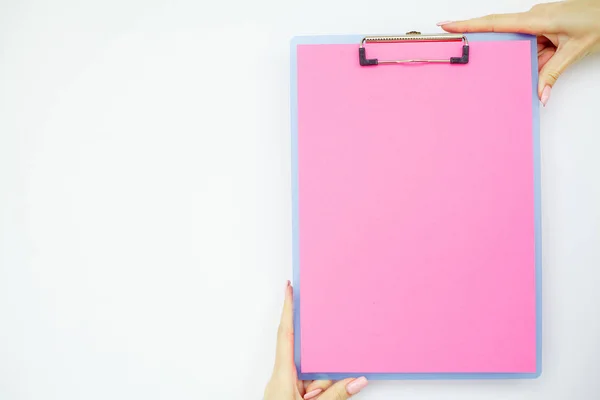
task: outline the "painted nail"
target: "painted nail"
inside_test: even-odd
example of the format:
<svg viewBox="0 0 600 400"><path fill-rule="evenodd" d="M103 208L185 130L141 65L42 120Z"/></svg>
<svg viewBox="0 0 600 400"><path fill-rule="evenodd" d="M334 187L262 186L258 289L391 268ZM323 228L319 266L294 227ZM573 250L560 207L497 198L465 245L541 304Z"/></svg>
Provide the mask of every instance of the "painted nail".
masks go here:
<svg viewBox="0 0 600 400"><path fill-rule="evenodd" d="M305 400L308 400L313 398L320 394L322 391L323 390L319 388L319 389L312 390L312 391L305 394L304 397Z"/></svg>
<svg viewBox="0 0 600 400"><path fill-rule="evenodd" d="M540 100L544 107L546 106L550 97L552 88L552 87L548 85L543 89Z"/></svg>
<svg viewBox="0 0 600 400"><path fill-rule="evenodd" d="M361 377L352 381L346 386L346 390L350 395L354 395L358 393L367 386L368 382L366 378L365 377Z"/></svg>
<svg viewBox="0 0 600 400"><path fill-rule="evenodd" d="M453 22L454 21L443 21L438 23L437 22L437 26L441 26L449 24Z"/></svg>

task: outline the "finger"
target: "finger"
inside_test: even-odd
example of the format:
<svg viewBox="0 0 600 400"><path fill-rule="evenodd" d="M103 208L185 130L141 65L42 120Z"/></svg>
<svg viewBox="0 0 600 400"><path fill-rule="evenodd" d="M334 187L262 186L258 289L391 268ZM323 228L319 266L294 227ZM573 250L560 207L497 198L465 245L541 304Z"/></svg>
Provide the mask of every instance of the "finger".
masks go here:
<svg viewBox="0 0 600 400"><path fill-rule="evenodd" d="M547 30L547 24L544 20L529 12L524 13L494 14L463 21L450 22L441 25L443 29L449 32L465 33L474 32L509 32L533 34L540 34Z"/></svg>
<svg viewBox="0 0 600 400"><path fill-rule="evenodd" d="M318 400L344 400L348 399L354 395L358 393L367 386L368 382L365 377L362 377L354 379L347 379L337 382L318 397Z"/></svg>
<svg viewBox="0 0 600 400"><path fill-rule="evenodd" d="M545 105L548 101L552 88L565 69L577 61L585 55L585 46L573 40L569 40L559 47L552 57L547 60L540 72L538 90L541 102Z"/></svg>
<svg viewBox="0 0 600 400"><path fill-rule="evenodd" d="M293 295L292 288L288 280L285 291L285 299L278 331L276 354L276 369L287 369L294 366L294 342L293 319Z"/></svg>
<svg viewBox="0 0 600 400"><path fill-rule="evenodd" d="M334 383L330 380L315 380L305 387L305 391L306 389L306 394L304 395L304 399L307 400L311 399L317 396L331 387Z"/></svg>
<svg viewBox="0 0 600 400"><path fill-rule="evenodd" d="M538 53L538 72L541 71L541 70L552 57L555 53L556 52L556 48L552 47L547 47Z"/></svg>
<svg viewBox="0 0 600 400"><path fill-rule="evenodd" d="M464 21L448 22L437 24L450 32L511 32L540 35L550 33L557 33L559 26L557 19L563 12L559 9L563 6L563 2L552 2L539 4L532 7L530 11L526 12L499 14L493 14L482 17Z"/></svg>
<svg viewBox="0 0 600 400"><path fill-rule="evenodd" d="M540 52L546 48L551 47L555 47L550 40L545 36L538 36L537 39L537 48L538 56Z"/></svg>
<svg viewBox="0 0 600 400"><path fill-rule="evenodd" d="M299 380L297 380L296 385L297 383L298 392L302 398L304 396L306 392L305 389L305 385L303 381Z"/></svg>

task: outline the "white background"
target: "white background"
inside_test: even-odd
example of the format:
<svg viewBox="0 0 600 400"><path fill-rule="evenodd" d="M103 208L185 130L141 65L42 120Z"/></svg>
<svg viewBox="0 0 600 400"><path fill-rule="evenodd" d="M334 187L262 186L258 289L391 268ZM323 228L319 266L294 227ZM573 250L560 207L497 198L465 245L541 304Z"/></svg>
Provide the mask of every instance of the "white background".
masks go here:
<svg viewBox="0 0 600 400"><path fill-rule="evenodd" d="M215 2L186 0L31 1L1 0L0 5L0 400L158 399L260 399L271 369L275 337L285 281L291 277L289 78L289 39L296 34L335 33L401 33L409 30L436 31L435 22L495 12L525 10L534 3L527 1L432 0L428 1L375 0L228 0ZM561 77L547 109L542 110L544 313L543 376L533 381L427 382L373 382L357 399L474 399L545 399L591 400L600 398L600 152L599 101L600 59L591 57Z"/></svg>

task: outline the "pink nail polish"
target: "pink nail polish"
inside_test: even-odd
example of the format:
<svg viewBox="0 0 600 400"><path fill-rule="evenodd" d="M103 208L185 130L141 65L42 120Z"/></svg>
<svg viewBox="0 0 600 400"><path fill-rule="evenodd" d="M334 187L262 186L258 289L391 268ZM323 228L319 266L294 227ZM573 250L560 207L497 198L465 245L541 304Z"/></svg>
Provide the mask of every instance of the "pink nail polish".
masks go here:
<svg viewBox="0 0 600 400"><path fill-rule="evenodd" d="M546 86L545 86L542 92L540 100L542 104L544 107L546 106L551 94L552 88L552 87L548 85Z"/></svg>
<svg viewBox="0 0 600 400"><path fill-rule="evenodd" d="M437 26L441 26L449 24L453 22L454 21L443 21L438 23L437 22Z"/></svg>
<svg viewBox="0 0 600 400"><path fill-rule="evenodd" d="M361 377L352 381L346 386L346 390L350 395L354 395L358 393L367 386L368 382L366 378L365 377Z"/></svg>
<svg viewBox="0 0 600 400"><path fill-rule="evenodd" d="M304 395L304 399L307 400L311 399L315 397L321 393L322 391L322 389L316 389L309 392Z"/></svg>

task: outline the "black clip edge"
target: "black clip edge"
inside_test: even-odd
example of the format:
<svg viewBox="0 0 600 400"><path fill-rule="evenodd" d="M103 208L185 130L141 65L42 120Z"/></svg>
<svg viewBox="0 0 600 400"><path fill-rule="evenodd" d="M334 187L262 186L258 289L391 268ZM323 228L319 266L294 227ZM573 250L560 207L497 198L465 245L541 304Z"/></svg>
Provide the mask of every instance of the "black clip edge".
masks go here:
<svg viewBox="0 0 600 400"><path fill-rule="evenodd" d="M467 64L469 61L469 45L463 45L462 50L462 56L460 57L451 57L450 59L450 63L453 64Z"/></svg>
<svg viewBox="0 0 600 400"><path fill-rule="evenodd" d="M363 47L359 47L359 62L361 66L369 66L378 65L378 59L367 59L366 56L366 49Z"/></svg>

